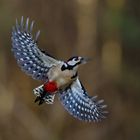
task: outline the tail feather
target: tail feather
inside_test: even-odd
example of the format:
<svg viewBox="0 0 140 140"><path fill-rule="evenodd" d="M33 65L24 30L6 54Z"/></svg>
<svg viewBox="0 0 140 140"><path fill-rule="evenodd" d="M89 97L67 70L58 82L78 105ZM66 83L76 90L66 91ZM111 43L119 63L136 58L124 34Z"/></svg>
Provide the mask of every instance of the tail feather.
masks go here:
<svg viewBox="0 0 140 140"><path fill-rule="evenodd" d="M43 85L42 85L38 87L33 90L33 93L37 96L35 100L35 102L39 102L39 105L43 104L45 102L48 104L53 104L55 95L53 93L53 95L48 93L43 89Z"/></svg>
<svg viewBox="0 0 140 140"><path fill-rule="evenodd" d="M37 96L34 102L36 103L37 102L40 100L40 97Z"/></svg>

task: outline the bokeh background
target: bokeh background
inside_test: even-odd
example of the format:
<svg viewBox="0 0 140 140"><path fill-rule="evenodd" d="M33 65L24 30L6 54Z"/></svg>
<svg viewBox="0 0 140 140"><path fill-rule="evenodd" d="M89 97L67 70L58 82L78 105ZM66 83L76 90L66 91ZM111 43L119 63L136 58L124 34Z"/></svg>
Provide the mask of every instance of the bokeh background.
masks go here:
<svg viewBox="0 0 140 140"><path fill-rule="evenodd" d="M0 140L133 140L140 140L140 135L140 66L140 0L55 0L0 0ZM92 58L92 61L88 64L80 68L80 77L90 95L99 95L99 99L105 99L105 102L108 106L109 115L105 120L100 123L85 123L77 120L68 114L63 108L56 97L54 105L45 105L39 106L34 103L35 96L32 93L32 89L43 83L34 80L21 71L16 62L11 51L11 30L16 18L20 19L22 17L20 16L29 17L36 22L34 31L41 30L41 34L39 38L39 47L45 50L57 58L66 60L73 55L77 55L86 56Z"/></svg>

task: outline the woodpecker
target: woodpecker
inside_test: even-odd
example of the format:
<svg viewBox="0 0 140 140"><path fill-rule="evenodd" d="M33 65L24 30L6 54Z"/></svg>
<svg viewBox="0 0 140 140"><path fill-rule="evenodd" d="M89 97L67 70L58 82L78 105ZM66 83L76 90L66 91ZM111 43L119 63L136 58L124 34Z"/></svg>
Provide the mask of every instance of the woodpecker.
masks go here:
<svg viewBox="0 0 140 140"><path fill-rule="evenodd" d="M12 30L12 50L16 59L18 64L25 73L31 76L35 79L43 81L42 85L32 90L36 97L35 101L40 105L44 103L53 104L55 96L56 94L64 107L71 115L80 120L89 122L93 121L96 122L100 121L106 117L106 105L103 104L104 100L97 100L97 96L90 97L80 81L78 75L78 70L79 66L88 62L88 59L83 57L77 56L71 57L69 60L65 61L58 60L53 57L46 52L38 48L38 43L37 43L40 32L39 30L34 37L32 33L34 21L29 22L29 18L27 18L25 22L22 16L20 23L16 19L16 24Z"/></svg>

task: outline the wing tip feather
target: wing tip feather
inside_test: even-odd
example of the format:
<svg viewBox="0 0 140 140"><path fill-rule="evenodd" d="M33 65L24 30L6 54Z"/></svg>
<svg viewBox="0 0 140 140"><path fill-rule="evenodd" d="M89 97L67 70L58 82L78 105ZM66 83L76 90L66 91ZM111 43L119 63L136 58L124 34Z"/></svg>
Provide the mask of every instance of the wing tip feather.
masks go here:
<svg viewBox="0 0 140 140"><path fill-rule="evenodd" d="M20 23L16 17L16 22L15 26L12 27L12 37L16 32L20 34L22 31L24 33L25 32L31 36L32 37L31 33L32 33L35 21L33 20L31 20L31 22L29 17L25 18L23 17L25 16L21 16ZM34 38L34 39L36 43L40 34L40 30L38 30Z"/></svg>

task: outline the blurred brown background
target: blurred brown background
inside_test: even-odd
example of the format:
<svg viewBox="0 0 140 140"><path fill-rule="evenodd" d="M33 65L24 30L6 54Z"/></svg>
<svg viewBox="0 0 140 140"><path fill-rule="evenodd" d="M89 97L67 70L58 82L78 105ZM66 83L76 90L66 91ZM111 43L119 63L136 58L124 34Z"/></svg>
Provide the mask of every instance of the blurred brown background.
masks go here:
<svg viewBox="0 0 140 140"><path fill-rule="evenodd" d="M140 65L140 1L138 0L86 0L42 0L38 1L32 0L0 0L0 140L133 140L140 140L140 134ZM63 108L60 103L56 98L54 105L45 105L39 106L34 103L35 96L32 93L32 89L41 84L41 82L34 80L23 73L18 66L11 52L11 30L16 18L20 19L22 15L36 21L35 30L39 29L41 30L41 34L39 38L39 46L58 58L67 60L71 55L78 55L91 57L94 60L81 68L79 73L82 81L91 96L98 94L100 99L104 98L110 113L107 119L98 124L92 123L85 123L77 120L68 114Z"/></svg>

